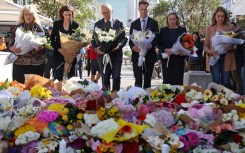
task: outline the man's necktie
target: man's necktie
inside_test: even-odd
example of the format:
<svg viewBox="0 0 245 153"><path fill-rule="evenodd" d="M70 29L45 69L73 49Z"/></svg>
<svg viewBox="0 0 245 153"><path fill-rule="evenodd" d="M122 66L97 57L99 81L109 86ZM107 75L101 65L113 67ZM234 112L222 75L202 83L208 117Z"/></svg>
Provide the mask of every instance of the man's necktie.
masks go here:
<svg viewBox="0 0 245 153"><path fill-rule="evenodd" d="M142 31L145 31L146 27L146 20L144 18L142 21Z"/></svg>
<svg viewBox="0 0 245 153"><path fill-rule="evenodd" d="M109 21L108 20L105 24L106 29L108 29L108 31L111 27L111 22Z"/></svg>

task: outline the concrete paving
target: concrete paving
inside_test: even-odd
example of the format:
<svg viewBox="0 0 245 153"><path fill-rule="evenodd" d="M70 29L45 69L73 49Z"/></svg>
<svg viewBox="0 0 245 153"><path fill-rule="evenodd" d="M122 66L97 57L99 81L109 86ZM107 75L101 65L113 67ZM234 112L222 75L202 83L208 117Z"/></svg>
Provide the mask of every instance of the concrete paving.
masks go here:
<svg viewBox="0 0 245 153"><path fill-rule="evenodd" d="M130 63L127 64L127 66L124 62L122 66L121 77L121 88L125 88L124 89L130 86L134 86L135 80L133 73L133 71L132 64ZM152 86L154 86L162 84L162 78L155 77L157 78L153 79L152 80ZM87 72L86 69L83 73L83 79L91 80L89 79L91 78L87 76ZM101 78L98 83L100 85L102 85L101 80ZM112 84L112 79L111 82Z"/></svg>

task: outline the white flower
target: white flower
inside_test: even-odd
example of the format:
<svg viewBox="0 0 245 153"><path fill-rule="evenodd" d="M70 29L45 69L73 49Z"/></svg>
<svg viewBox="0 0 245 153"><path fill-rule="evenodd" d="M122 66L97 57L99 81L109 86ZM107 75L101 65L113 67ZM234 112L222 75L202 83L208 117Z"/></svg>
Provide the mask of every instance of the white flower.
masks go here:
<svg viewBox="0 0 245 153"><path fill-rule="evenodd" d="M96 124L100 121L97 114L84 114L83 116L85 121L85 125L86 124L91 127L93 124Z"/></svg>
<svg viewBox="0 0 245 153"><path fill-rule="evenodd" d="M182 141L180 141L178 135L174 134L176 133L171 133L170 138L168 142L171 146L174 145L178 145L178 148L182 148L184 145Z"/></svg>
<svg viewBox="0 0 245 153"><path fill-rule="evenodd" d="M36 132L29 131L23 134L20 134L17 138L15 142L16 145L25 144L32 141L37 140L39 139L40 135L40 134Z"/></svg>
<svg viewBox="0 0 245 153"><path fill-rule="evenodd" d="M52 151L55 151L55 149L58 145L58 142L56 141L50 141L49 145L49 149Z"/></svg>
<svg viewBox="0 0 245 153"><path fill-rule="evenodd" d="M158 136L151 136L147 137L146 141L153 147L157 149L161 149L161 145L165 143L164 140L165 139L162 139Z"/></svg>
<svg viewBox="0 0 245 153"><path fill-rule="evenodd" d="M151 126L151 127L155 127L154 126L156 123L157 122L155 117L153 115L149 114L147 114L146 117L147 118L143 121L145 122Z"/></svg>
<svg viewBox="0 0 245 153"><path fill-rule="evenodd" d="M0 123L1 127L0 125L0 130L1 130L5 131L8 127L11 122L11 117L9 116L5 116L7 117L0 117Z"/></svg>
<svg viewBox="0 0 245 153"><path fill-rule="evenodd" d="M97 125L92 128L91 131L92 134L100 137L110 131L119 128L119 125L113 120L115 119L109 119L102 121L98 123L97 124Z"/></svg>

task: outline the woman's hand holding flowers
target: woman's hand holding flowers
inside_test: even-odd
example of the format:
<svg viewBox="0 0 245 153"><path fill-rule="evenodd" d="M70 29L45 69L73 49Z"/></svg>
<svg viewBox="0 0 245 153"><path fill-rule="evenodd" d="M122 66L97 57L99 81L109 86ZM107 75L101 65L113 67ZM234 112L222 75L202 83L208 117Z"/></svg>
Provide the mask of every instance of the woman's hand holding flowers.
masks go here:
<svg viewBox="0 0 245 153"><path fill-rule="evenodd" d="M21 52L21 48L20 47L18 48L16 47L16 43L14 46L10 47L10 51L14 53L20 53Z"/></svg>
<svg viewBox="0 0 245 153"><path fill-rule="evenodd" d="M167 55L169 56L173 54L173 51L172 53L171 48L167 48L164 50Z"/></svg>
<svg viewBox="0 0 245 153"><path fill-rule="evenodd" d="M141 49L139 46L135 46L131 49L135 52L139 52L138 53L142 50Z"/></svg>
<svg viewBox="0 0 245 153"><path fill-rule="evenodd" d="M151 43L150 46L149 44L146 48L147 51L151 49L152 47Z"/></svg>

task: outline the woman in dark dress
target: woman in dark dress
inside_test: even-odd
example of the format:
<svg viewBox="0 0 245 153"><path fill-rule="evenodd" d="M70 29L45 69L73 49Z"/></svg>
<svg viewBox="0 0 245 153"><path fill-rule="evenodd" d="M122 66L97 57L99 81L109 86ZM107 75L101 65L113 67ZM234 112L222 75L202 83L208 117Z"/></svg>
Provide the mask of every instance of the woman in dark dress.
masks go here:
<svg viewBox="0 0 245 153"><path fill-rule="evenodd" d="M18 55L18 59L13 63L13 80L15 80L21 83L25 83L25 79L24 75L27 74L36 74L42 76L44 72L45 60L44 48L45 47L41 46L38 49L34 49L27 53L23 55ZM18 27L22 27L26 30L30 30L34 33L39 33L40 35L44 35L44 31L40 25L37 14L35 10L32 6L27 5L21 10L20 15L19 23L13 32L12 41L9 50L14 53L18 53L22 50L20 48L16 48L15 41L15 32L17 28Z"/></svg>
<svg viewBox="0 0 245 153"><path fill-rule="evenodd" d="M50 39L52 44L52 46L54 49L53 60L53 64L54 80L59 80L59 81L63 79L64 71L64 56L66 56L66 54L69 54L69 51L61 48L60 39L60 32L71 35L74 31L76 29L79 27L79 24L76 22L72 20L73 15L73 11L67 6L63 6L59 11L60 20L54 21L53 26L53 28ZM75 72L76 58L74 58L70 72L68 74L68 78L74 77L76 73ZM76 57L77 54L74 54L74 57Z"/></svg>
<svg viewBox="0 0 245 153"><path fill-rule="evenodd" d="M197 49L196 54L197 52L198 57L189 57L189 70L192 71L203 71L204 69L203 70L204 59L202 55L203 49L203 42L201 42L200 37L198 32L194 32L192 35L195 45L195 46Z"/></svg>
<svg viewBox="0 0 245 153"><path fill-rule="evenodd" d="M183 83L183 78L185 62L185 57L187 56L184 56L183 51L179 51L179 55L174 55L171 50L171 49L178 38L180 36L184 33L186 32L186 28L179 26L179 19L175 11L170 11L167 16L167 26L160 29L159 40L159 45L158 43L159 50L158 57L159 63L162 63L163 83L174 85L182 85ZM168 59L163 59L161 53L165 53L168 55Z"/></svg>

